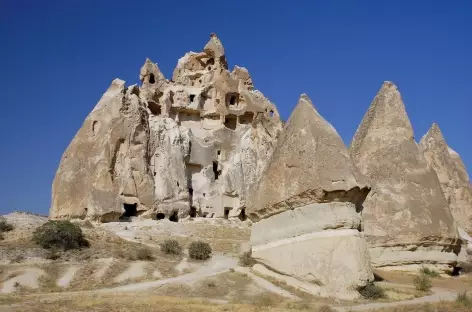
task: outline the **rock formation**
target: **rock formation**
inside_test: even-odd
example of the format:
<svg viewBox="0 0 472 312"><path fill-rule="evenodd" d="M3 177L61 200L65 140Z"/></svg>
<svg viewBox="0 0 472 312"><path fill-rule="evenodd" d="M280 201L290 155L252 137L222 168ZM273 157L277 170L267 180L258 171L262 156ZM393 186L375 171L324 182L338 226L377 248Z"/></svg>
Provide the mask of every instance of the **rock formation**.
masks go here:
<svg viewBox="0 0 472 312"><path fill-rule="evenodd" d="M171 81L166 79L157 66L148 59L140 70L141 86L126 87L123 81L115 80L90 114L64 153L53 183L50 217L54 219L63 218L86 218L104 222L117 220L121 217L140 215L155 218L168 218L175 221L190 214L211 217L245 217L244 211L249 191L259 178L269 159L282 126L276 107L255 89L247 69L236 66L228 72L224 49L217 36L213 34L201 53L189 52L179 60Z"/></svg>
<svg viewBox="0 0 472 312"><path fill-rule="evenodd" d="M468 232L472 232L472 188L467 178L467 174L459 155L450 149L447 144L438 125L434 123L430 129L420 141L419 145L423 152L425 157L429 164L436 172L447 201L451 210L453 216L458 226ZM454 152L454 158L451 156Z"/></svg>
<svg viewBox="0 0 472 312"><path fill-rule="evenodd" d="M253 257L274 270L301 280L319 285L319 295L335 296L341 298L352 298L356 287L368 284L373 278L363 235L359 230L361 226L361 217L359 212L369 189L364 183L358 180L346 147L335 129L319 115L306 95L302 95L295 109L292 113L281 134L271 159L255 191L249 199L247 211L249 217L256 222L252 227L251 240Z"/></svg>
<svg viewBox="0 0 472 312"><path fill-rule="evenodd" d="M392 267L398 269L416 269L418 265L429 264L445 269L455 264L460 247L456 227L436 174L424 157L413 136L413 130L409 120L400 93L392 82L385 82L369 108L351 143L350 150L351 157L372 188L364 203L363 217L365 234L368 243L372 264L377 267Z"/></svg>

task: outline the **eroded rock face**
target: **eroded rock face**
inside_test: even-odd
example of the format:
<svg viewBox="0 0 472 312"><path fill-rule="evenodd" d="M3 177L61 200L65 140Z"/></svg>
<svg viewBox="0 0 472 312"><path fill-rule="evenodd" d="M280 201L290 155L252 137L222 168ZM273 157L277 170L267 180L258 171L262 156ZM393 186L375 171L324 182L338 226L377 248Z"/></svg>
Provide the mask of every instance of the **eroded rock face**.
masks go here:
<svg viewBox="0 0 472 312"><path fill-rule="evenodd" d="M468 232L472 232L472 189L468 180L465 169L459 155L454 152L455 160L451 155L450 150L437 123L433 125L421 140L419 145L423 152L425 157L429 164L436 172L447 201L451 210L453 216L458 226Z"/></svg>
<svg viewBox="0 0 472 312"><path fill-rule="evenodd" d="M276 271L310 283L318 284L319 295L343 298L356 297L355 286L364 286L373 280L373 276L363 235L359 230L362 222L360 212L369 188L356 177L355 168L350 159L347 149L334 128L319 115L306 95L302 95L295 109L292 113L281 134L270 162L248 204L248 215L255 223L252 228L251 239L253 257Z"/></svg>
<svg viewBox="0 0 472 312"><path fill-rule="evenodd" d="M424 157L413 136L413 130L397 87L392 82L385 82L369 108L351 143L350 150L351 157L372 188L364 203L363 218L365 232L373 265L379 267L391 267L397 269L418 268L414 266L429 263L445 268L455 264L460 247L456 227L436 174Z"/></svg>
<svg viewBox="0 0 472 312"><path fill-rule="evenodd" d="M276 107L254 87L248 71L244 68L236 66L232 72L228 70L223 46L216 35L212 35L203 52L198 53L190 52L180 59L174 71L173 80L167 80L156 65L147 59L140 72L141 87L134 86L126 88L123 81L115 80L86 120L64 154L54 180L50 218L87 218L104 221L116 220L121 216L139 215L154 218L169 218L175 221L190 214L211 217L245 217L245 210L248 193L259 178L269 159L282 126Z"/></svg>

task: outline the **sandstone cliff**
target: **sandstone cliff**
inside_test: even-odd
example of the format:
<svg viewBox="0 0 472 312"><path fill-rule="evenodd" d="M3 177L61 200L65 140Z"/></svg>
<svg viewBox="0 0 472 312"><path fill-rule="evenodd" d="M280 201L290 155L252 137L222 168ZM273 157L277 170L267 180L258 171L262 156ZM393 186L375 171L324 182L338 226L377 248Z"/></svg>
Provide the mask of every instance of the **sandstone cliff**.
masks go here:
<svg viewBox="0 0 472 312"><path fill-rule="evenodd" d="M64 153L53 183L50 217L54 219L61 218L83 218L106 221L137 215L154 218L169 218L174 221L186 216L229 217L245 218L245 208L249 190L258 180L270 157L282 125L276 107L260 92L255 90L247 69L236 66L232 71L228 70L224 49L217 36L213 34L201 53L190 52L180 59L174 71L172 80L167 80L156 65L147 59L140 72L141 86L126 87L123 81L115 80L86 120Z"/></svg>
<svg viewBox="0 0 472 312"><path fill-rule="evenodd" d="M369 108L351 143L350 150L351 156L360 171L367 179L372 188L364 203L363 217L365 234L370 247L371 260L374 266L387 266L416 269L415 265L430 263L445 268L455 264L460 247L456 227L436 174L424 157L413 136L413 131L400 94L396 86L390 82L385 82Z"/></svg>
<svg viewBox="0 0 472 312"><path fill-rule="evenodd" d="M354 291L357 286L364 286L373 280L373 276L363 235L359 230L362 223L360 212L369 188L356 177L356 172L344 143L334 128L318 114L307 95L302 95L296 107L285 125L270 162L248 204L248 215L254 221L258 221L252 226L251 240L253 256L268 267L306 282L319 285L317 294L324 296L335 296L339 298L352 298L358 295Z"/></svg>

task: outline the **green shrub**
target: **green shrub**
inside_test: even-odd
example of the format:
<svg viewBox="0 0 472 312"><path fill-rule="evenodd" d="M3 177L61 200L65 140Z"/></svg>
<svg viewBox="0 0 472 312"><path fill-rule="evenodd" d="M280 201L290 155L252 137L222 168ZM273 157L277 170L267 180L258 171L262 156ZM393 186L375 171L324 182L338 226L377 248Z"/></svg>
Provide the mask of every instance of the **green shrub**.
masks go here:
<svg viewBox="0 0 472 312"><path fill-rule="evenodd" d="M173 239L166 239L160 246L162 251L166 254L180 255L182 252L182 248L177 240Z"/></svg>
<svg viewBox="0 0 472 312"><path fill-rule="evenodd" d="M154 256L152 252L149 248L143 247L136 251L136 259L139 260L154 260Z"/></svg>
<svg viewBox="0 0 472 312"><path fill-rule="evenodd" d="M429 291L432 287L432 283L430 278L426 275L422 274L422 275L415 277L413 280L415 287L417 290L425 292Z"/></svg>
<svg viewBox="0 0 472 312"><path fill-rule="evenodd" d="M437 271L430 269L426 267L423 267L420 269L420 273L431 277L440 277L440 275Z"/></svg>
<svg viewBox="0 0 472 312"><path fill-rule="evenodd" d="M239 259L239 265L243 266L244 267L252 267L256 262L252 256L252 255L251 251L247 251L242 254Z"/></svg>
<svg viewBox="0 0 472 312"><path fill-rule="evenodd" d="M465 290L457 295L456 302L464 306L468 307L472 307L472 296L469 296Z"/></svg>
<svg viewBox="0 0 472 312"><path fill-rule="evenodd" d="M367 285L362 287L358 287L357 290L361 295L363 297L367 299L379 299L386 298L386 295L384 289L378 286L373 283L371 283Z"/></svg>
<svg viewBox="0 0 472 312"><path fill-rule="evenodd" d="M34 231L33 236L34 241L43 248L48 249L53 248L62 249L65 251L71 249L76 249L89 246L88 242L85 238L79 225L72 223L69 221L62 220L60 221L48 221Z"/></svg>
<svg viewBox="0 0 472 312"><path fill-rule="evenodd" d="M195 241L190 244L189 249L189 254L190 258L198 260L205 260L210 258L211 256L212 251L211 247L208 243L201 241Z"/></svg>
<svg viewBox="0 0 472 312"><path fill-rule="evenodd" d="M0 217L0 233L5 232L12 231L13 229L13 225L7 222L7 221L4 217Z"/></svg>

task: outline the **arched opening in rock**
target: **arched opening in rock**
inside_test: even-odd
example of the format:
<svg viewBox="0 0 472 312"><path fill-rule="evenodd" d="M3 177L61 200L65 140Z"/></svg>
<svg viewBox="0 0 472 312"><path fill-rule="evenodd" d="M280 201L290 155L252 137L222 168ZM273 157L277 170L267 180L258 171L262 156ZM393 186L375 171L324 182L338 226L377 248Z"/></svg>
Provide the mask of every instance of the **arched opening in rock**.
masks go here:
<svg viewBox="0 0 472 312"><path fill-rule="evenodd" d="M193 206L190 208L190 217L195 218L197 215L197 208Z"/></svg>
<svg viewBox="0 0 472 312"><path fill-rule="evenodd" d="M154 84L155 82L155 78L154 74L151 73L149 77L149 83Z"/></svg>
<svg viewBox="0 0 472 312"><path fill-rule="evenodd" d="M174 222L178 222L178 211L174 211L172 215L169 218L170 221Z"/></svg>
<svg viewBox="0 0 472 312"><path fill-rule="evenodd" d="M254 113L252 112L247 112L240 116L239 120L240 124L251 124L254 118Z"/></svg>
<svg viewBox="0 0 472 312"><path fill-rule="evenodd" d="M157 213L156 216L156 220L161 220L165 218L165 217L164 213Z"/></svg>
<svg viewBox="0 0 472 312"><path fill-rule="evenodd" d="M247 218L246 214L245 213L245 209L243 208L240 213L239 216L238 216L241 221L245 221Z"/></svg>
<svg viewBox="0 0 472 312"><path fill-rule="evenodd" d="M227 219L229 218L229 213L232 208L230 207L224 207L224 218Z"/></svg>
<svg viewBox="0 0 472 312"><path fill-rule="evenodd" d="M239 94L237 93L227 93L225 97L226 105L229 106L233 106L238 104L239 96Z"/></svg>
<svg viewBox="0 0 472 312"><path fill-rule="evenodd" d="M209 71L210 69L211 71L212 66L211 68L211 65L214 65L215 61L214 62L214 58L210 58L207 62L206 65Z"/></svg>
<svg viewBox="0 0 472 312"><path fill-rule="evenodd" d="M188 191L189 191L189 195L192 196L193 196L193 188L189 188Z"/></svg>
<svg viewBox="0 0 472 312"><path fill-rule="evenodd" d="M225 118L225 124L224 122L225 127L230 128L228 129L234 130L236 129L237 121L237 120L236 116L231 115L227 115Z"/></svg>
<svg viewBox="0 0 472 312"><path fill-rule="evenodd" d="M453 267L453 271L451 272L451 276L459 276L462 269L461 267Z"/></svg>
<svg viewBox="0 0 472 312"><path fill-rule="evenodd" d="M274 113L274 111L272 110L270 110L269 115L271 117L273 117Z"/></svg>
<svg viewBox="0 0 472 312"><path fill-rule="evenodd" d="M154 102L150 101L149 103L148 101L148 107L152 114L157 116L161 114L161 106L158 104Z"/></svg>
<svg viewBox="0 0 472 312"><path fill-rule="evenodd" d="M218 180L218 178L221 173L220 169L219 171L218 168L218 163L217 161L213 161L213 171L215 178L215 180Z"/></svg>
<svg viewBox="0 0 472 312"><path fill-rule="evenodd" d="M137 215L137 205L136 203L132 204L123 203L123 207L125 211L119 218L120 221L126 221L130 220L131 217L136 217Z"/></svg>
<svg viewBox="0 0 472 312"><path fill-rule="evenodd" d="M194 94L190 94L189 97L190 104L191 103L193 103L195 98L195 95Z"/></svg>

